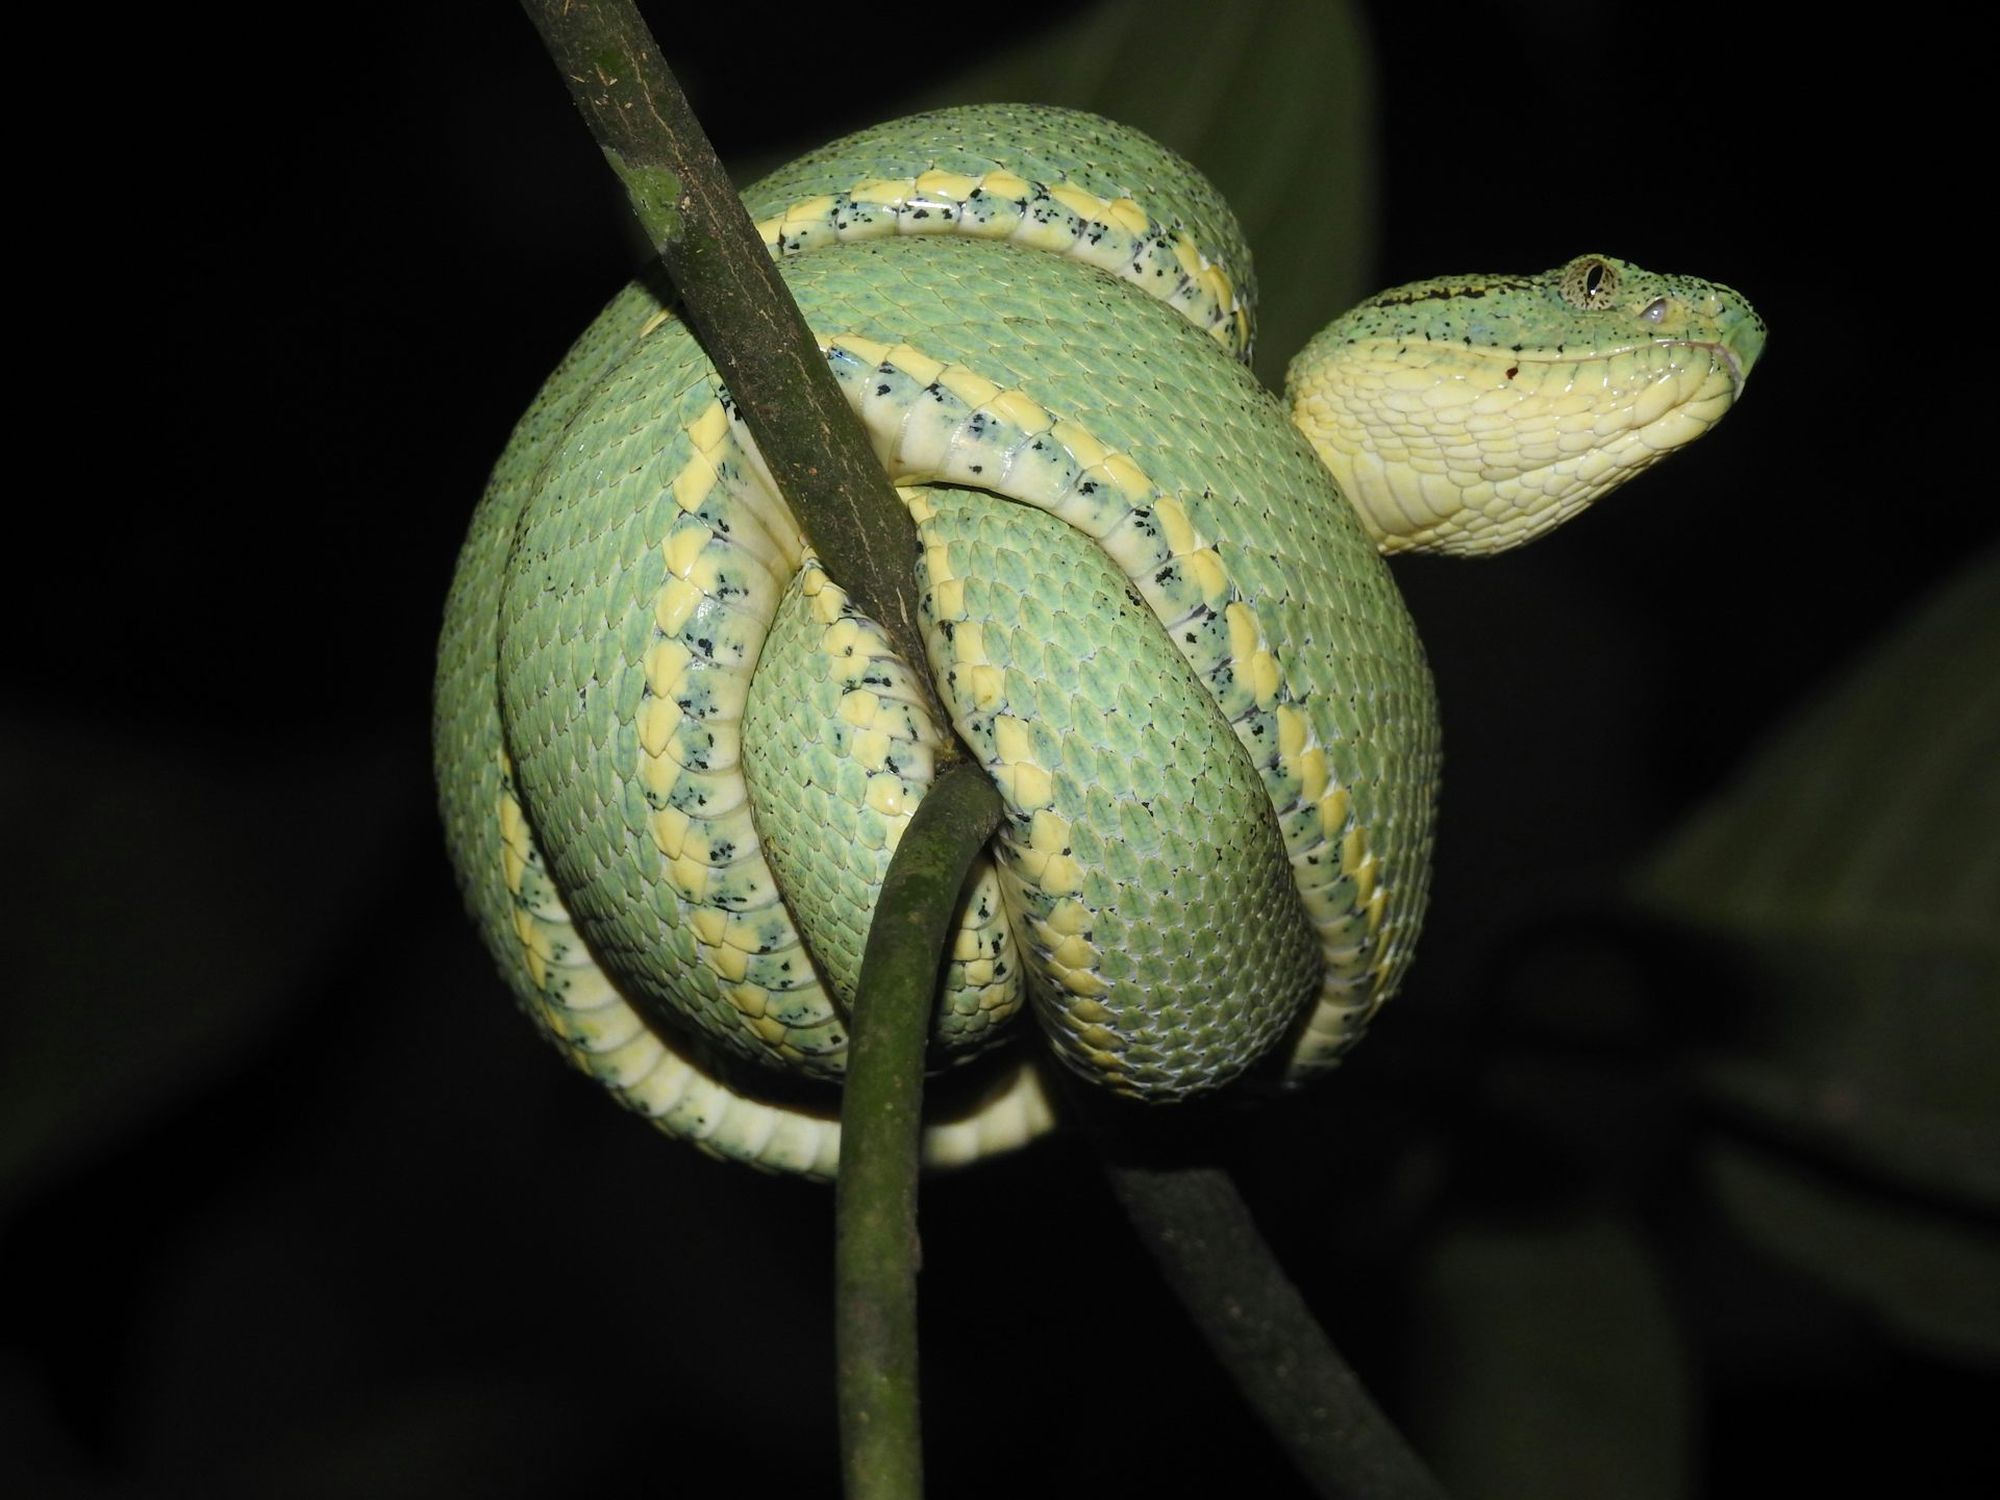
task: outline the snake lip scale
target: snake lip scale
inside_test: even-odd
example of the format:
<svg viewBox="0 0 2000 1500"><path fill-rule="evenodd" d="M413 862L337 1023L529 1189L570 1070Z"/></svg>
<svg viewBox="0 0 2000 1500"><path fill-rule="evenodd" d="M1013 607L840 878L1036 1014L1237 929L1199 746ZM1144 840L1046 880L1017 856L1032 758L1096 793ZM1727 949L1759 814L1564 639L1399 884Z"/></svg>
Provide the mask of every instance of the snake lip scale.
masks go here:
<svg viewBox="0 0 2000 1500"><path fill-rule="evenodd" d="M435 707L436 768L446 837L474 920L521 1006L570 1060L669 1133L758 1168L824 1179L838 1158L837 1094L862 946L888 859L954 738L985 768L1008 808L990 854L968 879L936 1010L923 1153L936 1166L1018 1147L1055 1123L1049 1060L1116 1094L1161 1103L1213 1094L1247 1078L1301 1084L1335 1065L1402 979L1426 905L1438 757L1435 702L1420 643L1381 555L1411 549L1481 556L1534 538L1722 419L1764 345L1762 320L1730 289L1589 254L1544 274L1421 281L1365 301L1299 352L1280 402L1248 374L1255 280L1236 219L1201 174L1138 132L1088 115L1028 106L982 106L888 122L801 158L744 194L752 215L919 528L926 662L903 662L807 548L717 376L669 306L635 282L584 332L518 424L470 526L444 616ZM927 674L950 722L934 722L918 673Z"/></svg>
<svg viewBox="0 0 2000 1500"><path fill-rule="evenodd" d="M1717 342L1704 342L1688 345L1693 348L1704 350L1724 361L1729 371L1733 388L1739 395L1747 377L1747 371L1744 359L1737 351Z"/></svg>

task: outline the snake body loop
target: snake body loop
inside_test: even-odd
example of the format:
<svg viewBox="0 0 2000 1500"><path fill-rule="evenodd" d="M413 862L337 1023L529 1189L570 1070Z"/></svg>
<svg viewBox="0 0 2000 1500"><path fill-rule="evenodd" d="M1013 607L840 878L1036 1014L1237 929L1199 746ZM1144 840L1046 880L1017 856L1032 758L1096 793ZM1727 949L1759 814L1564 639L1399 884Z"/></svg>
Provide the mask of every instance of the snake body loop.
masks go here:
<svg viewBox="0 0 2000 1500"><path fill-rule="evenodd" d="M437 697L437 766L448 836L469 903L510 985L551 1038L629 1105L712 1152L772 1169L824 1177L835 1163L847 1011L881 874L951 735L991 774L1009 809L992 858L970 878L937 1013L926 1158L960 1162L1020 1143L1051 1123L1050 1096L1013 1020L1028 1009L1063 1064L1141 1100L1174 1100L1254 1076L1298 1082L1337 1060L1399 982L1424 911L1438 754L1434 704L1418 641L1377 549L1482 550L1529 536L1721 416L1761 343L1762 327L1732 293L1587 257L1551 277L1433 283L1383 294L1322 335L1294 367L1291 414L1247 374L1252 284L1241 232L1200 175L1136 132L1064 111L991 107L894 122L800 160L745 195L797 300L919 525L928 662L903 663L810 555L707 360L644 286L627 288L581 338L518 426L471 527L447 609ZM952 722L932 723L912 671L929 671Z"/></svg>

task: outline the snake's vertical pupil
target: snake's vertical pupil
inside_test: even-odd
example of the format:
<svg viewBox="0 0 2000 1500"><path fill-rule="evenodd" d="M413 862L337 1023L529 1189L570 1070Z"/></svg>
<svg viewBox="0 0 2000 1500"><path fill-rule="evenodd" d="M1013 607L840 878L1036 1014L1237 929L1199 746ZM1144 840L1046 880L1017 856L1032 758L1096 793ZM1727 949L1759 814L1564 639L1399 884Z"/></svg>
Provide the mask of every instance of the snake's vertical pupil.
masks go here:
<svg viewBox="0 0 2000 1500"><path fill-rule="evenodd" d="M1609 305L1620 283L1619 266L1597 255L1574 259L1563 271L1559 288L1563 300L1582 310L1597 310Z"/></svg>

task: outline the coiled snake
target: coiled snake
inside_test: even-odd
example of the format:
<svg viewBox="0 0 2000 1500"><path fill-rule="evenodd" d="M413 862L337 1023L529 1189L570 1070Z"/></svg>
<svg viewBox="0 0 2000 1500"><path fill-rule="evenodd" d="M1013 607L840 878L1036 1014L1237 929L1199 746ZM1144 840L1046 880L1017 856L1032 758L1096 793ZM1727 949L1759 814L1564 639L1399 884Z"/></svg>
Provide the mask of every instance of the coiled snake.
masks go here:
<svg viewBox="0 0 2000 1500"><path fill-rule="evenodd" d="M835 1165L846 1021L877 884L949 734L989 771L1009 809L990 861L970 878L936 1016L933 1055L948 1079L926 1114L925 1159L945 1164L1012 1147L1051 1123L1050 1094L1030 1049L1000 1046L1026 1007L1063 1064L1137 1099L1173 1100L1251 1077L1298 1082L1337 1060L1400 981L1425 908L1438 749L1432 690L1418 641L1379 551L1487 552L1534 537L1722 417L1763 345L1763 323L1728 289L1587 255L1543 276L1449 277L1373 297L1319 335L1293 363L1283 406L1246 373L1252 294L1248 254L1229 210L1195 171L1137 132L1088 116L1024 106L922 115L858 134L783 169L745 195L802 309L920 526L928 667L952 723L933 724L904 664L811 558L709 363L667 306L635 283L584 333L518 425L472 523L446 611L436 701L436 760L446 832L469 904L510 986L552 1039L631 1107L712 1152L772 1169L825 1177Z"/></svg>

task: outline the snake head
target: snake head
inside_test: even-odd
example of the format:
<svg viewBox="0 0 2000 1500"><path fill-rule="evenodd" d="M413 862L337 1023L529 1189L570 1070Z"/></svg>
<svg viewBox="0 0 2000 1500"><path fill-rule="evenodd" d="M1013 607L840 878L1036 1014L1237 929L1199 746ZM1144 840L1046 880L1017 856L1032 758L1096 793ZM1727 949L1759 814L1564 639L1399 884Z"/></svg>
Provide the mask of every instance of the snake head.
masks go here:
<svg viewBox="0 0 2000 1500"><path fill-rule="evenodd" d="M1655 274L1604 255L1588 254L1540 275L1446 277L1399 286L1364 302L1316 336L1290 366L1286 392L1293 414L1382 550L1486 554L1532 540L1716 424L1739 394L1765 342L1766 326L1744 298L1729 288L1690 277Z"/></svg>

